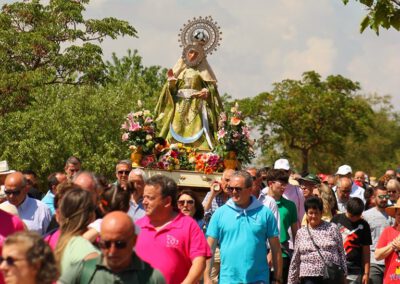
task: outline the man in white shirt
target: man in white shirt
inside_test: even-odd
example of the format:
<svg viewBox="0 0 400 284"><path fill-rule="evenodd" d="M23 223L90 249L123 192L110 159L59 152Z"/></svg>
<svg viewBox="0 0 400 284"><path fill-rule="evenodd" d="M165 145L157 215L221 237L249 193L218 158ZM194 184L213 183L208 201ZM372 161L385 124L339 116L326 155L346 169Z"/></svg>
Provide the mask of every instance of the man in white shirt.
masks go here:
<svg viewBox="0 0 400 284"><path fill-rule="evenodd" d="M7 197L7 202L17 207L18 214L21 219L25 224L29 230L34 231L44 236L51 219L51 215L50 210L44 203L38 200L28 197L27 195L29 188L23 175L21 172L16 172L7 176L5 183L5 193Z"/></svg>
<svg viewBox="0 0 400 284"><path fill-rule="evenodd" d="M352 168L348 165L343 165L339 167L337 172L336 173L337 176L339 176L339 178L346 177L350 179L351 179L352 183L351 194L350 192L350 197L357 197L361 199L364 203L364 205L366 201L364 195L365 189L357 185L352 179ZM334 190L335 191L336 191L335 187Z"/></svg>

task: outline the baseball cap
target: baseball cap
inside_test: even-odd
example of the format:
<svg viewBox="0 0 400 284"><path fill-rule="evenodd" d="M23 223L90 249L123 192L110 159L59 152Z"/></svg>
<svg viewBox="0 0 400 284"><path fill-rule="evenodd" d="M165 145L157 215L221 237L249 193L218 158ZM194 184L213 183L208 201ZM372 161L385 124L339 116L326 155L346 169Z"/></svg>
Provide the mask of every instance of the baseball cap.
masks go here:
<svg viewBox="0 0 400 284"><path fill-rule="evenodd" d="M277 169L290 170L290 168L289 161L286 159L279 159L275 161L274 165L274 169Z"/></svg>
<svg viewBox="0 0 400 284"><path fill-rule="evenodd" d="M336 171L336 175L346 175L350 173L352 173L352 168L348 165L343 165L339 167L337 173Z"/></svg>

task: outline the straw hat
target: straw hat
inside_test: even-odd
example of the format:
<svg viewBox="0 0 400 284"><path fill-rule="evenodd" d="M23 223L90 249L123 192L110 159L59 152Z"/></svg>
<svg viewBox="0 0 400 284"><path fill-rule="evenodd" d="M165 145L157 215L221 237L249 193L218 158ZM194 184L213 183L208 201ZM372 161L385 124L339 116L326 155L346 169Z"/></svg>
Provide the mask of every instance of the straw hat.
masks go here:
<svg viewBox="0 0 400 284"><path fill-rule="evenodd" d="M392 217L396 217L395 216L396 209L400 209L400 200L399 198L395 205L387 207L388 208L385 208L386 213L390 216Z"/></svg>
<svg viewBox="0 0 400 284"><path fill-rule="evenodd" d="M5 175L15 172L15 170L10 170L8 164L6 160L2 161L0 161L0 175Z"/></svg>

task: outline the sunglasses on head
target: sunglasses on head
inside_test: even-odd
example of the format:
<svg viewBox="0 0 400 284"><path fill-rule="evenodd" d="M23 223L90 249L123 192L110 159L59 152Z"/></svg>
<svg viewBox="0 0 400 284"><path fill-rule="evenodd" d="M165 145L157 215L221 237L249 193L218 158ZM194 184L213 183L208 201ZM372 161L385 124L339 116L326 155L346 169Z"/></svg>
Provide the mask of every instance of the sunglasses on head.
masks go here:
<svg viewBox="0 0 400 284"><path fill-rule="evenodd" d="M228 186L227 189L228 191L233 192L235 190L238 192L240 192L244 189L241 187L234 187Z"/></svg>
<svg viewBox="0 0 400 284"><path fill-rule="evenodd" d="M122 171L120 171L116 172L120 175L125 174L125 175L129 175L130 171L125 170L127 171L120 170Z"/></svg>
<svg viewBox="0 0 400 284"><path fill-rule="evenodd" d="M5 257L0 256L0 264L2 264L4 260L8 266L14 266L16 261L20 261L25 259L17 259L10 256L3 258Z"/></svg>
<svg viewBox="0 0 400 284"><path fill-rule="evenodd" d="M194 204L194 200L179 200L177 201L178 205L183 206L183 205L188 204L192 205Z"/></svg>
<svg viewBox="0 0 400 284"><path fill-rule="evenodd" d="M99 243L99 247L103 249L107 249L111 248L112 244L114 244L115 248L118 249L122 249L126 248L127 244L127 241L118 240L116 241L100 240Z"/></svg>

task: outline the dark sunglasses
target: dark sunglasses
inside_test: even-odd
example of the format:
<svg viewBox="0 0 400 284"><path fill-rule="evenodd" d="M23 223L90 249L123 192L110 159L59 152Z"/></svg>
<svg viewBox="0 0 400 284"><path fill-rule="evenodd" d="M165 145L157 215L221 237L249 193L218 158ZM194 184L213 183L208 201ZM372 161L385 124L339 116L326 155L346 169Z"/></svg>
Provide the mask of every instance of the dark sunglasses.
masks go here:
<svg viewBox="0 0 400 284"><path fill-rule="evenodd" d="M258 178L256 176L252 176L253 181L254 181Z"/></svg>
<svg viewBox="0 0 400 284"><path fill-rule="evenodd" d="M122 241L120 240L114 241L100 240L99 243L99 247L103 249L107 249L111 248L112 244L114 244L115 248L118 249L122 249L126 248L127 244L127 241Z"/></svg>
<svg viewBox="0 0 400 284"><path fill-rule="evenodd" d="M11 195L11 194L15 196L18 196L21 192L21 190L4 190L4 193L7 195Z"/></svg>
<svg viewBox="0 0 400 284"><path fill-rule="evenodd" d="M228 191L233 192L235 190L239 193L240 192L244 189L241 187L232 187L228 186L227 189Z"/></svg>
<svg viewBox="0 0 400 284"><path fill-rule="evenodd" d="M129 175L130 171L121 171L123 170L116 172L120 175L125 174L125 175Z"/></svg>
<svg viewBox="0 0 400 284"><path fill-rule="evenodd" d="M20 261L25 259L17 259L10 256L9 256L5 258L1 256L0 257L0 264L2 264L4 260L8 266L14 266L16 261Z"/></svg>
<svg viewBox="0 0 400 284"><path fill-rule="evenodd" d="M179 200L177 201L178 205L182 206L186 204L186 203L192 205L194 204L194 200Z"/></svg>
<svg viewBox="0 0 400 284"><path fill-rule="evenodd" d="M384 199L388 199L391 197L388 195L378 195L378 198L382 200Z"/></svg>

